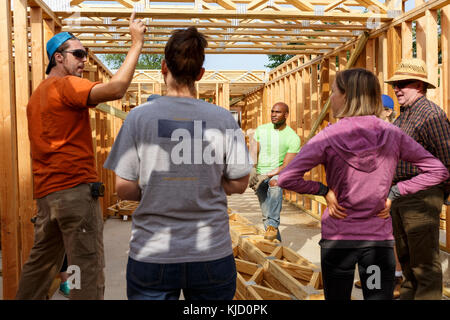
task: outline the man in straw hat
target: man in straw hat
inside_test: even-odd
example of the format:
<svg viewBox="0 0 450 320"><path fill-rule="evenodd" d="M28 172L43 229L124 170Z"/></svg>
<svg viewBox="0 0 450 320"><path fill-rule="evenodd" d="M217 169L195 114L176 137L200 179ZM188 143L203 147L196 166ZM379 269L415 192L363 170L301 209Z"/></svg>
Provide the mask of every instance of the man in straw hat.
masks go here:
<svg viewBox="0 0 450 320"><path fill-rule="evenodd" d="M404 281L400 290L400 299L442 299L442 271L439 256L439 219L443 203L447 199L449 190L449 179L442 185L438 185L412 195L400 197L393 201L391 211L398 258L402 266ZM426 98L427 88L435 89L436 87L432 80L428 79L425 63L419 59L405 59L399 65L393 76L386 82L392 85L398 101L401 106L399 116L394 123L436 157L449 169L450 165L450 124L445 112L438 106ZM393 183L408 179L417 175L419 171L412 164L400 161L397 167Z"/></svg>
<svg viewBox="0 0 450 320"><path fill-rule="evenodd" d="M33 93L27 106L27 113L33 174L34 197L37 201L38 212L35 220L35 240L28 259L23 268L16 297L16 299L45 299L52 281L62 267L65 251L68 259L69 269L73 271L75 287L70 290L70 299L104 299L104 277L103 222L98 197L102 195L102 185L98 180L92 142L89 109L102 102L110 101L122 98L131 82L144 41L145 25L132 13L129 26L132 41L132 45L122 65L108 83L92 82L82 77L88 54L81 42L70 33L66 32L58 33L47 42L47 54L50 61L46 71L48 76Z"/></svg>

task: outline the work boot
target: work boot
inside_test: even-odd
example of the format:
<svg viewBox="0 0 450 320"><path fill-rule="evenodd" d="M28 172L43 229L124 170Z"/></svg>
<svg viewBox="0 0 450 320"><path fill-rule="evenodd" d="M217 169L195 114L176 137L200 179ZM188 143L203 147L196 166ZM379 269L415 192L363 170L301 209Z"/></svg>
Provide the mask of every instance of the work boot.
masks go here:
<svg viewBox="0 0 450 320"><path fill-rule="evenodd" d="M395 280L395 284L393 294L393 299L398 299L400 296L400 291L401 285L403 281L403 277L401 276L397 277L396 275Z"/></svg>
<svg viewBox="0 0 450 320"><path fill-rule="evenodd" d="M264 239L271 240L277 239L276 238L278 233L278 229L274 227L269 225L266 230L265 234L264 235Z"/></svg>

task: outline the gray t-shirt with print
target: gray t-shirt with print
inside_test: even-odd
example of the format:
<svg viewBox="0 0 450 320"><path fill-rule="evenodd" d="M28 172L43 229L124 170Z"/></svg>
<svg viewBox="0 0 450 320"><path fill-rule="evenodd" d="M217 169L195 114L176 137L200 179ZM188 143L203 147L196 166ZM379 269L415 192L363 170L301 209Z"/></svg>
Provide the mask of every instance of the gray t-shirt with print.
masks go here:
<svg viewBox="0 0 450 320"><path fill-rule="evenodd" d="M138 181L142 192L142 198L132 217L132 231L129 256L140 262L159 263L174 263L216 260L224 257L232 253L227 207L227 197L221 185L221 178L237 179L249 174L252 166L243 134L229 111L198 99L173 97L162 97L134 108L127 117L115 141L104 167L113 170L121 178L132 181Z"/></svg>

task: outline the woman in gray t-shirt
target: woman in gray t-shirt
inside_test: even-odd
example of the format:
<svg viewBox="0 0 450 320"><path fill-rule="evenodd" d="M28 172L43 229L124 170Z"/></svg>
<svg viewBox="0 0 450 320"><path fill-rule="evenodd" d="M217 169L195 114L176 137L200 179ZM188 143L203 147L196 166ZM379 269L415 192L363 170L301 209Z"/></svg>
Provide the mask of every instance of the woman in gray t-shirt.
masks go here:
<svg viewBox="0 0 450 320"><path fill-rule="evenodd" d="M204 50L207 45L205 37L194 27L174 31L165 48L165 58L162 62L162 72L167 88L167 94L133 109L127 116L104 167L115 171L117 195L124 200L139 200L140 204L133 214L132 233L127 271L127 294L129 299L179 299L181 289L185 299L196 299L231 300L234 296L236 285L236 271L230 238L226 194L243 193L247 186L251 165L243 134L230 112L223 108L196 99L195 81L200 80L203 74Z"/></svg>

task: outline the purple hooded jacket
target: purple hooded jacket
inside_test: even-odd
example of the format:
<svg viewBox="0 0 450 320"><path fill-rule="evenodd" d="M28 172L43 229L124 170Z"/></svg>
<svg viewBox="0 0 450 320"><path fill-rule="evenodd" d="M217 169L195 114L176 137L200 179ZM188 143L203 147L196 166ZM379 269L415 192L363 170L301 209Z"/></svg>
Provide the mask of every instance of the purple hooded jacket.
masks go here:
<svg viewBox="0 0 450 320"><path fill-rule="evenodd" d="M307 143L283 171L279 174L278 185L282 188L302 194L317 194L319 187L319 182L303 180L304 174L321 163L325 166L327 185L335 192L339 204L345 208L347 216L343 219L337 219L330 216L327 208L322 217L322 239L333 240L369 240L380 241L393 239L391 218L383 219L376 216L384 208L399 158L409 162L418 167L420 174L408 180L397 183L401 195L411 194L438 184L446 180L449 175L445 166L418 143L398 128L374 116L359 116L357 117L347 117L321 131Z"/></svg>

